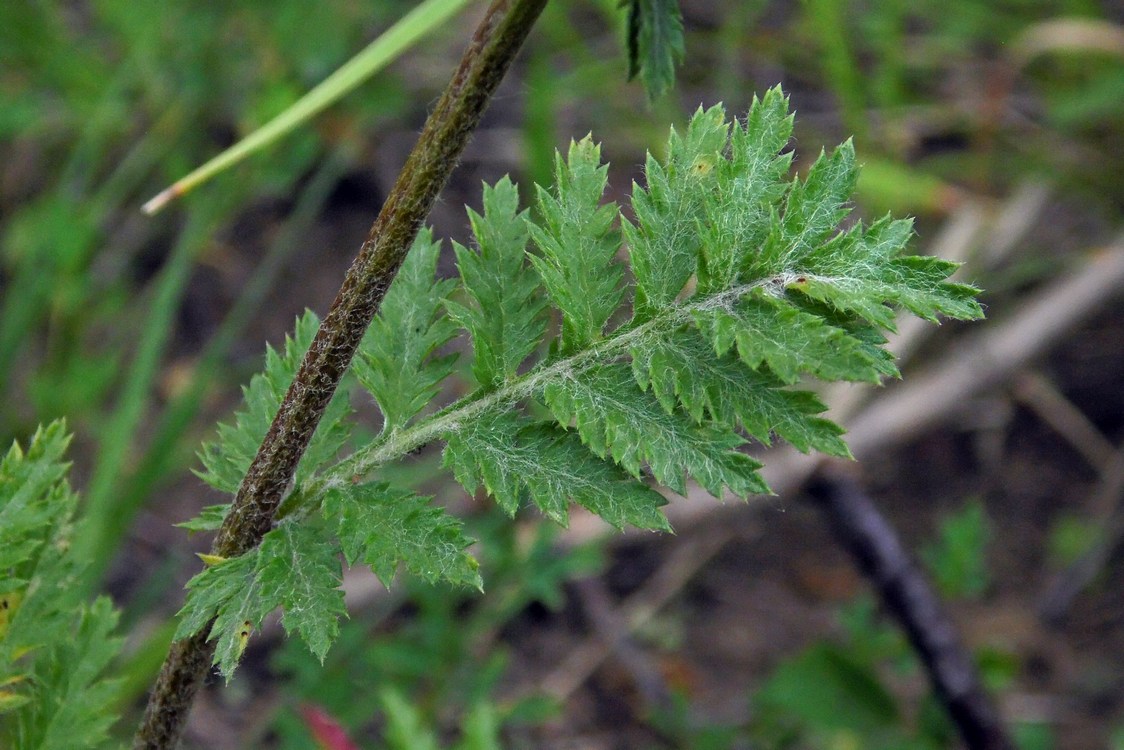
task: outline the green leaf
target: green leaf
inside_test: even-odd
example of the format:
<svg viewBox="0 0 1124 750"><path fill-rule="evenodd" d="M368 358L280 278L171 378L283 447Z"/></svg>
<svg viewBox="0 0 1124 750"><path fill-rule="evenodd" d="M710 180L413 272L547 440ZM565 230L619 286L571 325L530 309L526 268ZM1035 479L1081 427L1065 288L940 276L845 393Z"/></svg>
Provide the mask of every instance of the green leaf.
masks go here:
<svg viewBox="0 0 1124 750"><path fill-rule="evenodd" d="M695 317L699 327L711 342L717 355L723 355L735 345L742 362L756 370L763 364L785 383L794 383L805 372L827 380L841 380L877 382L881 373L875 357L862 343L844 330L769 294L757 291L728 308L717 307L698 312Z"/></svg>
<svg viewBox="0 0 1124 750"><path fill-rule="evenodd" d="M814 449L834 456L851 457L848 448L840 437L844 430L831 421L815 416L827 409L812 392L786 389L781 380L768 372L750 369L732 353L716 357L707 341L695 329L684 329L671 336L647 346L633 348L633 372L642 388L649 388L669 413L681 405L697 423L708 419L720 424L740 427L768 446L774 433L804 453Z"/></svg>
<svg viewBox="0 0 1124 750"><path fill-rule="evenodd" d="M563 426L574 424L582 440L597 456L610 456L634 476L640 476L643 465L647 465L657 480L680 494L686 493L684 473L688 473L715 497L721 497L723 485L740 497L770 491L757 472L762 464L735 450L745 442L732 431L716 425L696 424L664 409L652 394L640 390L626 365L614 364L600 367L576 377L549 384L544 390L545 403Z"/></svg>
<svg viewBox="0 0 1124 750"><path fill-rule="evenodd" d="M234 424L220 424L217 429L219 439L204 443L199 455L205 470L197 473L204 481L219 490L233 494L237 491L272 422L305 353L309 348L319 326L319 320L313 312L307 311L297 320L293 336L287 336L283 354L267 346L265 371L252 377L249 387L243 389L244 408L235 414ZM337 394L330 404L297 469L296 480L299 485L319 466L336 454L349 435L349 428L344 420L350 412L345 395Z"/></svg>
<svg viewBox="0 0 1124 750"><path fill-rule="evenodd" d="M215 618L207 639L217 641L214 660L228 681L235 670L252 632L266 615L277 607L277 602L267 602L262 595L260 582L257 577L258 549L245 554L207 567L187 583L188 594L185 604L178 614L180 620L173 639L178 640L193 635Z"/></svg>
<svg viewBox="0 0 1124 750"><path fill-rule="evenodd" d="M36 430L25 454L17 442L13 444L0 463L0 570L10 570L21 563L32 560L34 553L49 536L52 528L58 524L58 514L72 512L73 499L60 485L69 466L62 459L70 439L61 420Z"/></svg>
<svg viewBox="0 0 1124 750"><path fill-rule="evenodd" d="M455 280L435 281L436 264L440 253L440 242L433 240L431 230L425 229L418 234L408 255L382 303L380 310L359 348L352 368L358 379L375 397L384 415L384 432L392 432L399 429L428 405L438 392L441 381L451 373L455 356L433 357L434 351L449 341L457 330L454 322L443 316L444 301L455 285Z"/></svg>
<svg viewBox="0 0 1124 750"><path fill-rule="evenodd" d="M41 660L45 667L39 671L38 689L44 702L30 710L40 715L27 724L42 723L42 738L37 742L28 742L31 738L25 736L19 746L41 750L100 747L108 738L108 731L118 718L112 707L117 703L120 681L116 679L101 679L102 675L117 656L124 639L112 636L119 617L109 597L100 597L88 606L83 606L73 615L74 625L70 637L55 644Z"/></svg>
<svg viewBox="0 0 1124 750"><path fill-rule="evenodd" d="M975 298L979 290L973 287L945 281L958 268L956 264L933 257L900 255L912 234L912 221L894 220L887 216L865 229L861 223L810 254L801 264L801 277L789 287L840 311L857 315L884 329L894 330L894 310L888 305L898 305L929 321L937 322L939 314L962 319L982 318L982 310Z"/></svg>
<svg viewBox="0 0 1124 750"><path fill-rule="evenodd" d="M322 662L332 642L339 633L338 618L346 613L340 584L342 580L337 546L325 540L317 527L299 522L281 523L265 535L259 549L257 573L265 600L278 602L283 609L281 623L288 635L298 631L314 655Z"/></svg>
<svg viewBox="0 0 1124 750"><path fill-rule="evenodd" d="M337 546L325 540L321 529L307 522L281 524L266 534L260 546L245 554L208 567L188 581L188 595L175 636L177 640L190 636L215 619L208 640L217 640L214 662L229 681L252 633L267 614L279 606L283 608L282 623L288 633L298 631L313 653L322 660L338 631L338 619L344 612Z"/></svg>
<svg viewBox="0 0 1124 750"><path fill-rule="evenodd" d="M822 152L803 180L795 179L789 188L780 222L775 222L759 256L750 256L749 264L750 276L765 277L798 269L802 260L837 229L839 222L850 212L845 204L853 192L857 176L853 143L848 140L835 149L830 156Z"/></svg>
<svg viewBox="0 0 1124 750"><path fill-rule="evenodd" d="M926 318L979 316L974 288L947 281L955 266L939 259L903 255L911 224L888 219L839 231L857 172L850 142L819 158L803 178L789 180L791 119L783 92L775 88L754 101L744 123L727 123L721 106L697 111L683 134L672 131L662 162L649 155L643 187L634 186L632 220L618 230L619 208L603 201L608 172L591 137L571 145L567 159L556 156L556 187L536 189L537 212L520 211L517 188L507 178L484 190L481 214L470 212L474 247L454 246L464 289L449 301L454 282L435 280L439 248L428 231L420 234L356 360L355 371L384 411L383 433L325 472L322 467L341 443L329 440L302 461L301 476L321 473L289 495L281 524L256 553L213 565L193 580L180 631L203 627L213 619L219 664L229 675L252 628L275 606L285 607L284 624L300 632L321 656L334 635L339 611L337 546L351 564L362 560L387 584L401 565L428 580L480 586L480 578L459 525L424 498L381 482L358 483L431 442L445 441L444 464L470 493L482 486L509 515L528 502L562 525L568 522L569 503L576 502L615 525L667 529L656 481L683 494L690 476L713 495L767 493L758 462L744 452L749 436L765 444L783 438L799 449L849 456L839 427L821 416L825 407L813 394L790 387L804 378L874 382L897 373L884 336L901 308ZM203 451L208 481L231 492L236 488L316 327L306 317L283 355L270 351L265 374L250 382L246 410ZM638 0L631 5L637 71L669 70L641 55L675 48L679 12L673 3ZM458 327L471 336L476 389L440 409L431 406L452 366L449 358L436 356ZM624 233L636 286L629 306L620 254ZM217 506L186 526L213 529L225 510ZM331 532L307 521L311 508L320 508ZM543 360L527 366L537 349L550 343Z"/></svg>
<svg viewBox="0 0 1124 750"><path fill-rule="evenodd" d="M625 0L628 4L627 41L630 80L639 75L650 100L654 100L671 88L674 82L676 64L681 63L684 55L683 22L678 0Z"/></svg>
<svg viewBox="0 0 1124 750"><path fill-rule="evenodd" d="M331 488L325 497L322 512L329 522L338 524L337 532L345 558L350 566L358 560L369 566L384 585L389 587L400 563L412 573L431 583L440 581L483 589L477 561L466 551L474 541L463 533L463 523L448 515L445 509L431 506L430 499L380 483Z"/></svg>
<svg viewBox="0 0 1124 750"><path fill-rule="evenodd" d="M755 97L743 125L735 125L730 141L730 158L719 162L715 170L720 188L710 192L703 211L705 219L702 223L702 254L699 276L699 292L706 293L727 289L736 282L738 273L756 254L765 242L776 220L775 206L789 187L786 178L793 155L780 153L791 137L793 118L788 112L788 102L778 86L768 91L762 100Z"/></svg>
<svg viewBox="0 0 1124 750"><path fill-rule="evenodd" d="M119 618L108 597L89 602L83 601L81 575L86 563L74 555L74 539L82 533L82 525L73 521L78 499L65 480L68 466L63 457L70 439L62 420L37 429L25 451L15 443L0 461L0 612L0 741L0 746L56 750L105 746L109 727L116 721L117 682L103 676L109 664L117 657L122 641L112 635Z"/></svg>
<svg viewBox="0 0 1124 750"><path fill-rule="evenodd" d="M723 155L727 143L729 127L721 105L704 111L700 108L693 117L683 138L672 128L666 161L662 165L649 153L645 170L647 189L633 183L632 204L637 223L623 222L624 236L629 249L632 270L636 280L635 319L649 319L672 303L696 268L700 248L699 213L704 203L717 189L718 165L725 162Z"/></svg>
<svg viewBox="0 0 1124 750"><path fill-rule="evenodd" d="M987 547L991 537L990 525L985 506L979 499L974 499L959 510L947 515L941 520L939 538L922 547L920 556L944 596L965 598L980 597L990 585L987 555Z"/></svg>
<svg viewBox="0 0 1124 750"><path fill-rule="evenodd" d="M542 423L533 423L507 412L495 411L484 415L465 428L449 436L444 463L452 469L458 482L471 493L481 484L509 515L514 515L525 495L548 517L563 526L568 523L567 504L572 501L590 510L618 528L630 524L641 528L668 529L667 521L659 509L666 502L661 495L629 476L617 466L591 454L573 434Z"/></svg>
<svg viewBox="0 0 1124 750"><path fill-rule="evenodd" d="M473 304L467 305L446 301L450 316L468 330L473 340L474 360L472 370L477 382L486 389L492 389L514 377L519 366L541 341L546 327L546 317L542 314L546 304L536 274L525 262L529 231L524 212L519 211L518 191L509 178L505 177L493 187L484 186L483 195L483 216L468 210L477 248L475 252L455 243L454 247L463 286Z"/></svg>
<svg viewBox="0 0 1124 750"><path fill-rule="evenodd" d="M190 520L176 524L177 527L184 528L193 533L204 531L216 530L220 528L233 504L226 503L208 506L202 509L198 516Z"/></svg>
<svg viewBox="0 0 1124 750"><path fill-rule="evenodd" d="M613 226L619 212L615 203L600 205L607 180L607 166L600 162L600 148L588 137L579 142L571 142L567 163L556 154L556 182L555 195L537 185L537 199L543 225L530 224L530 233L543 255L530 257L553 301L562 313L562 352L575 352L601 338L604 326L619 304L623 291L620 286L623 270L614 260L620 245L618 232Z"/></svg>
<svg viewBox="0 0 1124 750"><path fill-rule="evenodd" d="M841 648L827 644L818 644L780 666L753 699L760 713L775 722L790 718L814 732L832 732L849 731L864 736L874 736L893 728L899 720L899 710L894 698L881 683L872 666L858 661Z"/></svg>
<svg viewBox="0 0 1124 750"><path fill-rule="evenodd" d="M427 727L420 711L413 705L396 689L390 686L385 686L379 692L379 699L386 717L386 726L384 738L387 746L390 750L437 750L440 746L434 733Z"/></svg>

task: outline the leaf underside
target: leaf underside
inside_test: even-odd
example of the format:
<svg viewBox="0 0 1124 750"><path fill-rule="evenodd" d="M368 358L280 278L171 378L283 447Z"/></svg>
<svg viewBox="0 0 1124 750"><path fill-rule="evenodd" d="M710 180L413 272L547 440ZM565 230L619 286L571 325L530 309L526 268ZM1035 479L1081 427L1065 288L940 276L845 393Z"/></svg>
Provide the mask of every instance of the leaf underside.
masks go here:
<svg viewBox="0 0 1124 750"><path fill-rule="evenodd" d="M193 632L217 616L218 662L229 675L251 630L278 605L286 629L298 631L321 657L337 629L339 558L369 566L387 585L400 567L429 580L479 588L481 581L460 523L423 497L370 476L435 440L444 443L444 464L469 494L482 487L508 515L529 504L559 524L567 524L570 504L578 504L616 526L667 529L657 485L685 494L690 478L717 498L770 492L745 445L784 439L800 450L849 457L840 427L821 416L825 405L798 384L808 379L873 382L898 374L883 338L901 308L928 320L981 317L976 288L948 281L954 263L902 253L913 231L910 222L885 218L839 230L858 171L850 141L821 156L803 177L790 178L792 117L785 97L777 87L755 100L744 120L729 122L721 106L697 111L683 132L672 130L662 161L648 156L644 184L633 186L630 220L604 198L608 175L597 145L587 136L556 158L555 185L534 188L534 212L521 208L517 187L507 178L484 188L481 212L468 211L474 242L454 246L459 279L438 278L440 245L426 229L419 236L356 357L351 385L340 391L297 474L284 517L256 552L212 566L193 579L179 634ZM269 350L265 373L250 381L244 410L203 449L204 480L233 493L316 330L316 318L308 312L281 353ZM674 2L638 0L632 4L639 72L657 85L669 75L681 31ZM346 394L358 381L384 417L381 431L344 460L332 461L349 435ZM454 366L451 340L460 334L471 351L472 392L441 408L434 404ZM216 527L224 509L215 506L187 526L197 530Z"/></svg>

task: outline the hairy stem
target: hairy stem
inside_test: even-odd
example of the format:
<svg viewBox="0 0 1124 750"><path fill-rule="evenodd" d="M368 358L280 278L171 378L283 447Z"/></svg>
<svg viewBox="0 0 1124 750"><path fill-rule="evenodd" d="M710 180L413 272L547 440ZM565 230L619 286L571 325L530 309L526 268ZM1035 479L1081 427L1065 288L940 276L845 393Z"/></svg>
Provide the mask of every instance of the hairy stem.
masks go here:
<svg viewBox="0 0 1124 750"><path fill-rule="evenodd" d="M238 556L257 546L270 527L283 492L291 482L297 464L418 231L491 98L547 0L494 0L482 19L454 75L423 130L304 359L249 470L213 546L212 553L224 557ZM154 688L133 743L135 748L173 748L181 736L190 707L212 660L214 645L207 642L210 624L191 637L173 644Z"/></svg>

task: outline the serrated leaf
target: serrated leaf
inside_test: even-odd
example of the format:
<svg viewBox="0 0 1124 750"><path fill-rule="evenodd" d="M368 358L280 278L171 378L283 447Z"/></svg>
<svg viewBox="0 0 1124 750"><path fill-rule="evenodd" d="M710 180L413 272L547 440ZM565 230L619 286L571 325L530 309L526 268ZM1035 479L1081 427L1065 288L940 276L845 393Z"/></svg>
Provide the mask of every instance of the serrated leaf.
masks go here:
<svg viewBox="0 0 1124 750"><path fill-rule="evenodd" d="M91 605L80 607L71 636L58 644L49 657L49 666L41 671L39 691L52 697L34 710L43 726L42 738L35 742L26 736L21 747L33 747L45 750L100 747L108 738L108 731L118 718L112 708L119 696L119 679L99 679L117 655L123 640L112 636L119 617L108 597L99 597Z"/></svg>
<svg viewBox="0 0 1124 750"><path fill-rule="evenodd" d="M770 373L750 369L731 352L716 358L710 345L695 329L685 329L648 346L633 348L633 371L641 387L649 388L669 413L681 405L697 423L709 420L732 427L740 427L767 446L775 433L803 452L813 449L832 455L850 457L849 450L841 438L843 430L831 421L818 417L826 408L813 393L785 388L781 380Z"/></svg>
<svg viewBox="0 0 1124 750"><path fill-rule="evenodd" d="M646 164L646 188L633 184L632 204L637 223L623 222L623 232L629 251L632 271L636 280L635 320L647 320L672 303L696 269L700 249L699 212L717 186L719 164L723 164L729 129L722 106L716 106L704 111L700 108L693 117L683 138L672 128L665 162L661 164L649 153Z"/></svg>
<svg viewBox="0 0 1124 750"><path fill-rule="evenodd" d="M553 302L562 312L561 352L571 352L580 350L600 338L606 322L619 305L623 290L620 284L623 273L622 267L613 260L620 246L618 231L613 227L619 211L615 203L600 205L607 180L607 166L600 163L600 148L588 137L579 142L572 142L566 163L556 154L556 184L554 194L537 185L537 201L543 224L529 224L531 235L543 255L530 257Z"/></svg>
<svg viewBox="0 0 1124 750"><path fill-rule="evenodd" d="M874 358L864 345L842 329L827 323L821 318L764 293L754 293L728 308L717 307L698 312L695 317L700 329L711 342L717 355L722 355L735 346L742 361L754 370L764 364L785 383L796 383L802 373L809 373L826 380L878 381L880 371Z"/></svg>
<svg viewBox="0 0 1124 750"><path fill-rule="evenodd" d="M263 537L258 556L258 575L262 588L262 597L268 601L277 601L283 609L281 623L288 635L298 631L313 654L322 662L331 644L339 633L339 618L346 615L342 592L339 588L342 581L338 547L325 539L318 528L304 523L282 523Z"/></svg>
<svg viewBox="0 0 1124 750"><path fill-rule="evenodd" d="M175 636L177 640L194 634L215 618L208 640L217 640L214 662L226 678L230 679L246 646L249 635L273 609L283 607L282 623L288 633L298 631L313 653L322 660L331 642L338 633L338 617L345 614L342 591L338 589L341 579L337 547L324 538L322 530L314 525L290 522L281 524L266 534L260 546L245 554L205 568L187 583L188 597L179 614L180 620Z"/></svg>
<svg viewBox="0 0 1124 750"><path fill-rule="evenodd" d="M519 210L517 188L507 179L485 190L482 214L470 213L476 247L455 246L464 295L446 300L451 282L435 281L438 246L424 233L385 302L358 369L387 416L384 433L324 476L290 496L289 512L319 502L349 562L364 561L387 583L401 563L429 579L480 584L459 527L421 497L380 483L356 486L361 478L436 440L445 439L444 462L470 493L482 485L510 515L527 501L565 525L570 502L577 502L614 524L666 529L661 495L645 484L650 477L682 494L689 476L714 495L768 493L756 460L742 452L747 434L767 444L779 436L801 449L848 456L839 427L820 416L824 406L813 394L789 388L804 377L875 382L896 372L883 335L902 306L925 317L978 315L972 287L948 283L953 264L902 254L910 224L888 220L839 231L856 174L850 142L821 157L802 179L787 180L792 119L783 93L776 88L754 102L743 125L728 124L720 107L697 112L682 137L673 130L663 162L649 157L644 188L634 187L634 223L622 222L637 285L631 310L620 308L624 292L617 205L602 205L608 171L590 137L571 145L567 160L556 157L556 188L537 188L537 216ZM265 588L257 562L220 561L196 578L184 619L199 628L218 612L214 634L224 669L232 669L251 629L273 605L328 598L314 608L329 609L336 604L334 546L321 539L324 552L304 583L283 580L282 554L270 553L278 576ZM455 322L472 336L476 390L420 419L450 366L432 354L449 339ZM321 652L334 634L335 618L302 620L303 613L286 619ZM550 302L559 314L561 331L544 360L529 368L526 363L547 331L542 310ZM655 0L637 1L636 14L674 7ZM538 399L558 423L531 420ZM640 46L640 15L635 15L636 51ZM526 253L528 236L539 254Z"/></svg>
<svg viewBox="0 0 1124 750"><path fill-rule="evenodd" d="M627 33L627 46L629 62L629 80L639 75L650 100L654 100L671 88L674 82L675 66L682 61L684 54L683 22L678 0L626 0L628 4Z"/></svg>
<svg viewBox="0 0 1124 750"><path fill-rule="evenodd" d="M217 640L214 661L229 681L245 648L248 635L277 604L265 601L261 594L261 587L256 575L257 549L244 555L229 559L221 564L207 567L187 583L188 594L184 605L178 613L179 621L174 638L178 640L193 635L215 618L208 640Z"/></svg>
<svg viewBox="0 0 1124 750"><path fill-rule="evenodd" d="M374 395L384 416L384 432L392 432L400 428L427 406L438 392L441 381L451 373L455 356L433 357L434 351L449 341L456 332L455 324L443 315L444 301L455 285L455 280L434 280L441 242L433 240L431 229L420 231L358 351L351 368L362 385Z"/></svg>
<svg viewBox="0 0 1124 750"><path fill-rule="evenodd" d="M982 318L982 311L975 298L978 292L976 288L946 281L958 266L954 263L927 256L904 256L900 254L912 234L912 222L904 220L893 220L887 216L866 228L860 223L809 255L801 264L802 274L790 287L841 312L855 314L884 329L894 330L894 313L890 305L902 306L924 319L936 322L939 314L964 319Z"/></svg>
<svg viewBox="0 0 1124 750"><path fill-rule="evenodd" d="M849 140L839 146L829 155L822 152L805 177L793 181L785 199L783 213L773 225L759 255L749 257L749 274L758 277L765 277L799 268L801 261L836 230L839 223L849 212L846 202L853 192L857 177L853 143Z"/></svg>
<svg viewBox="0 0 1124 750"><path fill-rule="evenodd" d="M0 464L0 570L9 570L30 559L49 534L51 527L58 523L58 516L64 513L68 516L73 503L69 497L59 493L59 485L69 467L62 459L70 440L62 421L56 421L45 427L40 427L30 441L26 453L14 442Z"/></svg>
<svg viewBox="0 0 1124 750"><path fill-rule="evenodd" d="M466 551L474 541L463 533L463 524L441 508L432 506L431 499L381 483L332 488L324 498L323 513L330 522L338 524L337 534L346 560L350 566L359 560L368 565L384 585L389 587L400 564L412 573L431 583L440 581L482 589L477 561Z"/></svg>
<svg viewBox="0 0 1124 750"><path fill-rule="evenodd" d="M570 501L583 506L619 528L629 524L642 528L667 529L667 521L658 509L666 502L661 495L629 476L617 466L591 454L574 435L545 424L530 422L510 413L495 411L482 416L470 426L449 436L445 453L445 465L451 467L458 482L470 493L482 485L509 515L513 515L526 496L547 516L561 525L568 525L567 505Z"/></svg>
<svg viewBox="0 0 1124 750"><path fill-rule="evenodd" d="M640 390L626 365L613 364L599 367L587 373L547 385L543 393L544 401L563 427L574 424L584 444L599 457L609 456L635 476L640 476L645 464L658 481L683 495L686 491L685 474L689 474L712 495L721 498L723 485L740 497L768 493L769 489L757 472L762 464L735 450L745 442L731 430L714 425L693 423L665 410L651 393Z"/></svg>
<svg viewBox="0 0 1124 750"><path fill-rule="evenodd" d="M218 439L204 443L199 454L205 470L197 473L205 482L222 491L233 494L237 491L272 422L305 354L319 328L319 319L312 311L306 311L296 322L294 333L286 338L283 354L267 346L265 370L252 378L249 386L243 389L244 408L236 413L234 423L220 424L217 429ZM351 432L345 420L350 412L345 396L338 394L330 404L297 468L296 481L300 484L319 466L336 454Z"/></svg>
<svg viewBox="0 0 1124 750"><path fill-rule="evenodd" d="M80 576L86 562L75 558L73 541L82 529L73 519L78 500L66 481L65 451L70 439L62 420L38 429L25 450L15 443L0 461L0 615L0 714L6 714L0 725L0 746L39 748L46 750L103 746L110 726L116 719L117 682L103 678L107 666L117 656L122 642L112 634L119 617L106 597L87 603L82 598Z"/></svg>
<svg viewBox="0 0 1124 750"><path fill-rule="evenodd" d="M705 204L702 239L702 254L699 273L699 292L705 293L727 289L736 282L739 270L755 257L769 235L776 218L774 207L788 188L786 179L792 156L780 153L791 137L793 118L788 112L788 100L777 86L768 91L762 99L755 97L743 125L735 125L730 140L730 158L720 161L716 170L720 187L712 192Z"/></svg>
<svg viewBox="0 0 1124 750"><path fill-rule="evenodd" d="M535 271L527 266L526 255L529 233L524 211L519 211L518 191L509 178L505 177L493 187L483 187L483 216L468 210L476 245L475 252L454 242L454 247L463 286L472 303L467 305L446 301L450 316L468 330L472 337L474 357L472 369L476 381L486 389L491 389L514 377L520 365L542 340L546 325L543 309L546 305Z"/></svg>

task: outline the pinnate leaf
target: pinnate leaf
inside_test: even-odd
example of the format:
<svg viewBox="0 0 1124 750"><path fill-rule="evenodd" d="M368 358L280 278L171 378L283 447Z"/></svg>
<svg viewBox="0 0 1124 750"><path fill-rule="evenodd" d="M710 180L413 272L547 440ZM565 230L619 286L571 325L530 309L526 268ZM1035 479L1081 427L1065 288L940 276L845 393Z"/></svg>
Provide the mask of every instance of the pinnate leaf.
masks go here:
<svg viewBox="0 0 1124 750"><path fill-rule="evenodd" d="M514 515L526 495L547 516L564 527L567 523L569 502L574 502L592 511L618 528L628 523L641 528L666 529L668 523L658 508L666 502L661 495L629 476L617 466L591 454L573 434L542 423L536 423L499 410L477 419L473 424L449 437L444 460L460 484L471 493L481 484L510 515Z"/></svg>
<svg viewBox="0 0 1124 750"><path fill-rule="evenodd" d="M350 566L358 560L369 566L384 585L389 587L400 563L412 573L432 583L444 581L452 584L482 588L477 561L466 551L473 541L463 533L463 523L430 504L430 499L380 483L331 488L325 496L322 510L327 521L338 524L337 532L344 556Z"/></svg>
<svg viewBox="0 0 1124 750"><path fill-rule="evenodd" d="M536 273L527 266L526 248L529 241L529 231L524 211L520 212L518 190L506 176L493 187L485 186L483 193L483 215L468 211L476 243L476 251L454 244L462 285L471 302L463 305L453 301L445 302L451 317L472 335L474 356L472 371L477 382L486 389L492 389L514 377L520 365L542 340L546 324L543 312L546 305Z"/></svg>
<svg viewBox="0 0 1124 750"><path fill-rule="evenodd" d="M674 82L675 66L682 61L684 53L683 23L678 0L626 0L628 5L627 40L630 79L639 75L650 99L655 99L670 89Z"/></svg>
<svg viewBox="0 0 1124 750"><path fill-rule="evenodd" d="M862 343L844 330L767 293L757 291L728 307L717 307L696 312L695 318L700 328L712 343L716 354L722 355L734 347L744 363L755 370L763 364L785 383L795 383L802 373L809 373L826 380L877 381L880 373L874 357Z"/></svg>
<svg viewBox="0 0 1124 750"><path fill-rule="evenodd" d="M749 258L750 274L763 277L792 270L798 267L801 260L837 230L838 224L849 212L846 202L852 194L857 178L853 143L849 140L839 146L829 155L823 152L803 179L794 179L784 200L783 214L771 222L770 232L758 256Z"/></svg>
<svg viewBox="0 0 1124 750"><path fill-rule="evenodd" d="M780 153L791 137L793 118L789 113L787 99L778 87L769 90L762 99L755 98L743 125L735 123L730 139L729 158L718 161L715 171L720 188L706 193L703 214L699 285L700 293L720 292L736 283L738 271L753 260L777 223L776 204L790 186L786 178L791 161L792 153Z"/></svg>
<svg viewBox="0 0 1124 750"><path fill-rule="evenodd" d="M723 485L739 497L768 492L768 488L757 472L761 464L736 449L745 442L731 430L717 425L693 423L665 410L651 393L641 391L626 365L614 364L597 368L578 377L566 378L545 387L544 401L563 426L574 424L585 445L600 457L610 456L634 476L640 476L645 464L659 482L682 494L686 491L685 476L687 472L714 497L721 497Z"/></svg>
<svg viewBox="0 0 1124 750"><path fill-rule="evenodd" d="M338 617L344 614L338 547L326 538L317 524L284 522L266 534L260 546L243 555L207 567L188 582L189 595L180 615L181 619L175 637L179 639L192 635L215 618L208 637L216 642L215 662L227 679L233 674L251 633L267 614L278 607L283 608L282 623L288 633L299 632L312 652L322 660L338 631Z"/></svg>
<svg viewBox="0 0 1124 750"><path fill-rule="evenodd" d="M813 449L831 455L849 457L850 453L841 437L843 430L832 421L816 416L827 409L812 392L788 389L781 380L767 371L750 369L732 353L716 357L712 348L696 329L684 329L676 335L633 350L633 368L639 385L650 389L669 413L681 406L697 422L708 420L721 424L737 425L766 445L771 444L774 433L805 453Z"/></svg>
<svg viewBox="0 0 1124 750"><path fill-rule="evenodd" d="M885 217L866 229L861 222L808 256L800 266L804 271L792 288L841 312L854 314L884 329L895 330L893 305L902 307L927 320L936 322L939 314L965 319L982 318L982 311L975 298L979 290L971 286L947 282L958 265L941 259L924 256L902 256L901 252L912 235L912 222Z"/></svg>
<svg viewBox="0 0 1124 750"><path fill-rule="evenodd" d="M73 542L83 526L73 518L79 500L66 481L68 466L63 457L70 439L62 420L38 428L25 450L15 443L0 461L0 616L0 747L25 747L46 750L105 746L108 730L116 719L117 680L105 678L106 669L120 651L121 639L114 636L118 615L107 597L84 602L78 582L86 563L75 555Z"/></svg>
<svg viewBox="0 0 1124 750"><path fill-rule="evenodd" d="M351 563L364 562L387 584L401 565L428 580L481 585L460 526L427 499L372 478L380 469L435 441L445 441L444 464L470 493L482 486L509 515L528 503L563 525L574 502L618 526L667 529L655 483L685 494L689 476L714 496L767 493L758 461L746 454L747 435L766 445L781 437L799 449L849 456L840 428L821 416L824 406L812 393L792 387L805 378L875 382L898 373L883 337L901 308L927 319L979 317L975 288L947 281L956 266L940 259L903 255L912 226L889 218L840 230L857 172L851 142L822 155L803 177L788 179L792 118L779 87L755 99L743 123L728 123L721 107L698 111L682 134L673 130L662 160L649 155L642 187L634 184L631 222L604 198L608 172L591 137L571 144L566 160L556 156L556 186L536 189L536 212L520 210L517 188L506 178L484 191L482 213L469 212L475 239L471 248L455 245L460 281L436 280L439 246L428 232L421 233L356 358L354 371L384 411L384 430L351 457L323 470L345 431L329 419L334 436L305 458L283 520L257 551L213 565L193 580L180 635L214 622L220 664L229 675L251 630L273 607L282 606L285 628L299 631L319 656L334 636L340 604L338 551ZM316 327L305 317L282 354L270 351L266 370L247 389L247 409L204 450L205 479L234 492ZM629 2L634 69L652 86L667 85L682 38L678 7L671 0ZM460 328L471 337L476 388L450 405L432 408L452 360L437 353ZM224 511L219 506L189 524L192 529L214 528ZM630 302L620 255L626 248L635 284ZM550 318L560 321L559 337L550 341ZM536 349L550 344L541 362L529 363ZM307 522L311 507L321 511L325 522Z"/></svg>
<svg viewBox="0 0 1124 750"><path fill-rule="evenodd" d="M635 319L645 320L665 309L677 296L696 269L701 241L699 212L717 185L719 164L724 162L723 155L727 145L729 127L722 107L716 106L704 111L700 108L693 117L684 137L671 130L666 161L662 164L649 153L646 165L646 188L633 184L632 203L637 222L623 221L624 236L629 248L631 265L636 282Z"/></svg>
<svg viewBox="0 0 1124 750"><path fill-rule="evenodd" d="M457 282L450 280L435 281L436 264L440 253L440 243L433 240L431 230L425 229L418 234L410 251L359 349L352 368L358 379L374 396L384 415L384 431L392 432L400 428L427 406L437 393L441 381L451 373L455 356L433 357L434 351L449 341L458 329L454 323L443 315L445 299Z"/></svg>
<svg viewBox="0 0 1124 750"><path fill-rule="evenodd" d="M621 284L624 269L613 260L619 248L619 233L614 225L620 211L615 204L600 205L607 179L607 166L600 162L600 148L588 137L572 144L566 162L556 155L556 185L554 194L537 185L537 199L543 225L530 224L530 233L543 255L530 257L553 302L562 313L562 352L574 352L586 347L601 337L603 329L610 316L619 306L623 291Z"/></svg>

